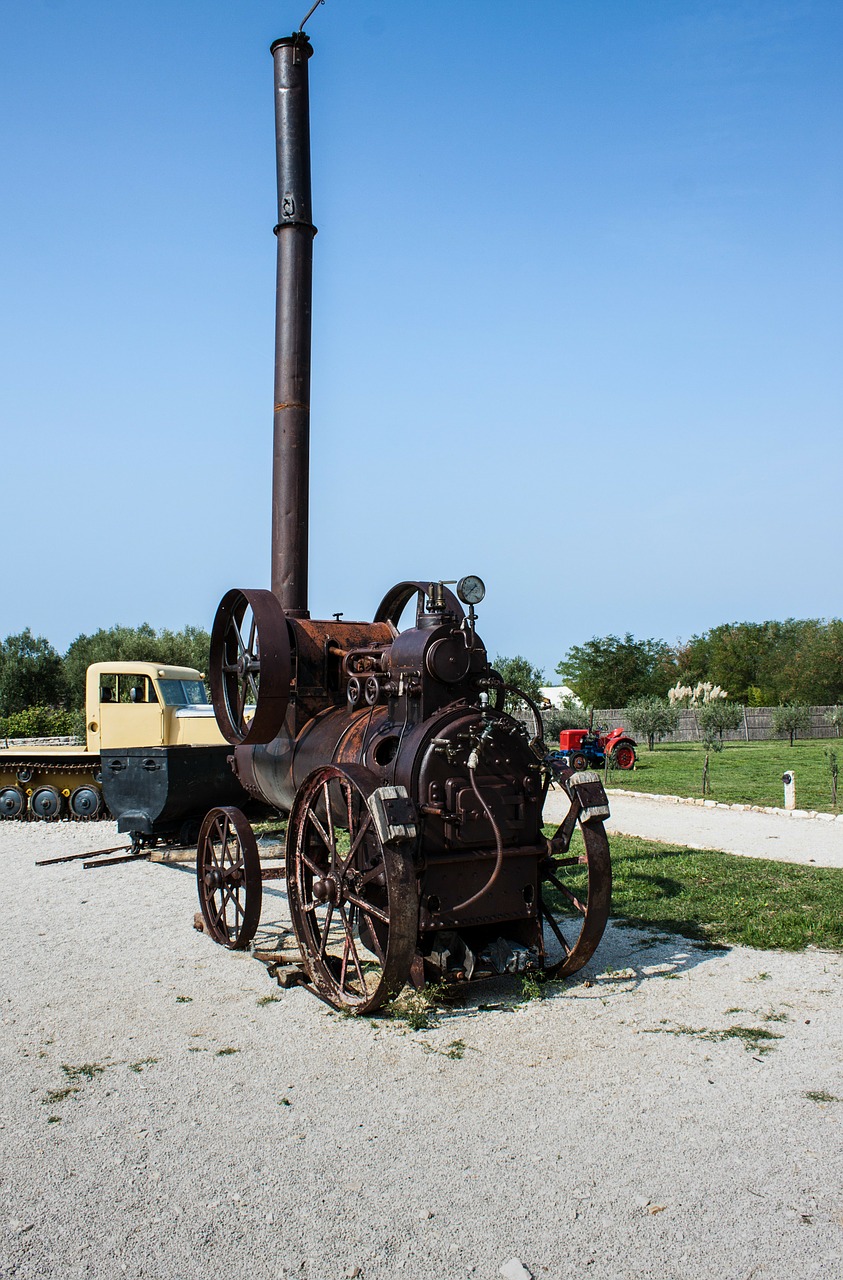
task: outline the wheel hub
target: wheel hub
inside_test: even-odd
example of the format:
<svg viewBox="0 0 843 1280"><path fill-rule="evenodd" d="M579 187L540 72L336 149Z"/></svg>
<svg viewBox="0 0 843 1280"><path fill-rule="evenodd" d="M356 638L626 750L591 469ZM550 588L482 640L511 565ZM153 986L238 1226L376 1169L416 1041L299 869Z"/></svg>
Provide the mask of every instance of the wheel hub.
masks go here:
<svg viewBox="0 0 843 1280"><path fill-rule="evenodd" d="M315 879L312 886L312 896L318 903L326 903L330 902L336 905L342 900L341 887L340 883L335 875L329 875Z"/></svg>

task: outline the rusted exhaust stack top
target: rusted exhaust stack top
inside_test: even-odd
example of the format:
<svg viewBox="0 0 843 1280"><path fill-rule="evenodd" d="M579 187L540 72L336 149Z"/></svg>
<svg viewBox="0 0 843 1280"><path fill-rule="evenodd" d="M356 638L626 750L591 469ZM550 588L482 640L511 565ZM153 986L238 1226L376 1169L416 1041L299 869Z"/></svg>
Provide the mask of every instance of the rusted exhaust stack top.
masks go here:
<svg viewBox="0 0 843 1280"><path fill-rule="evenodd" d="M276 40L271 47L274 64L278 206L277 241L277 276L272 510L271 588L288 614L295 617L308 617L308 572L309 456L311 359L312 244L316 229L312 224L309 116L308 63L313 51L307 36L301 32Z"/></svg>

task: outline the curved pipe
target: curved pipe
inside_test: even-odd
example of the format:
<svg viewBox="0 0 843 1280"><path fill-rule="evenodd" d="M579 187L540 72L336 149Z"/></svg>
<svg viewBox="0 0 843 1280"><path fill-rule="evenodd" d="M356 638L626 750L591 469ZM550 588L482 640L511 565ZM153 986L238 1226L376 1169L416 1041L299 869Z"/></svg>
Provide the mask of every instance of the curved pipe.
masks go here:
<svg viewBox="0 0 843 1280"><path fill-rule="evenodd" d="M476 782L475 772L478 761L476 751L472 751L468 761L469 776L472 788L490 823L494 834L496 845L496 860L492 873L485 885L471 897L451 908L454 913L472 905L484 896L494 885L499 877L503 861L503 843L501 833L489 807L481 794Z"/></svg>

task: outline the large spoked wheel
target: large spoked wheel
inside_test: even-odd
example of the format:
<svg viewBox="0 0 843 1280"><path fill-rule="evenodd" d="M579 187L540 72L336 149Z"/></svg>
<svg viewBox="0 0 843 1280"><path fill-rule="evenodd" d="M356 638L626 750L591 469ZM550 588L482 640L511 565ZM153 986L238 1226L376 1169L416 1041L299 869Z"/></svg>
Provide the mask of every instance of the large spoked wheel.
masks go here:
<svg viewBox="0 0 843 1280"><path fill-rule="evenodd" d="M234 807L220 807L211 810L205 817L198 839L196 871L200 907L209 933L218 943L231 949L245 949L257 930L261 911L262 889L261 869L256 841L249 823L242 813Z"/></svg>
<svg viewBox="0 0 843 1280"><path fill-rule="evenodd" d="M612 760L616 768L623 770L627 770L632 769L636 761L636 753L634 747L629 743L621 742L615 749L612 754Z"/></svg>
<svg viewBox="0 0 843 1280"><path fill-rule="evenodd" d="M313 771L298 791L288 823L286 869L289 907L297 939L311 981L321 997L336 1008L356 1013L369 1013L400 992L407 981L416 947L418 927L418 892L410 845L382 845L366 802L377 784L366 768L327 766Z"/></svg>
<svg viewBox="0 0 843 1280"><path fill-rule="evenodd" d="M584 854L550 859L543 865L540 906L542 919L555 937L561 951L560 958L545 968L552 977L564 977L579 971L593 955L604 933L611 906L611 864L608 840L602 820L578 823L584 846Z"/></svg>
<svg viewBox="0 0 843 1280"><path fill-rule="evenodd" d="M289 633L283 609L272 592L265 590L243 590L235 588L225 594L217 609L211 633L210 684L216 718L222 734L231 745L269 743L283 726L289 699L291 668Z"/></svg>

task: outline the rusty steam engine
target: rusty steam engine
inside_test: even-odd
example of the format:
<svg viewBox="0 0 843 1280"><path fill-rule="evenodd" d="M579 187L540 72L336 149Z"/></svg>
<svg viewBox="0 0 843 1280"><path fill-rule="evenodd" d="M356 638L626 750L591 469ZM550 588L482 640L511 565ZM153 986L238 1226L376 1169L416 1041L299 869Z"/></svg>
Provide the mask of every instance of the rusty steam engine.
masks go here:
<svg viewBox="0 0 843 1280"><path fill-rule="evenodd" d="M486 593L481 579L401 582L385 594L371 622L310 619L307 604L307 562L312 245L308 80L310 40L300 31L273 43L278 183L276 347L271 590L231 589L220 603L213 626L210 676L216 719L233 749L232 767L249 794L288 816L285 869L289 908L304 968L312 989L337 1008L369 1012L411 983L537 967L563 976L583 967L602 937L609 911L611 872L604 822L609 808L597 774L565 770L553 775L543 745L541 715L527 697L507 688L492 667L476 626L476 608ZM227 947L247 947L260 921L262 871L254 834L238 809L216 807L204 819L196 865L200 902L208 932ZM569 814L549 841L542 833L542 805L552 780L563 788L570 802ZM506 695L523 697L533 729L503 710ZM410 626L398 630L407 606L415 606ZM578 827L583 841L570 844Z"/></svg>

